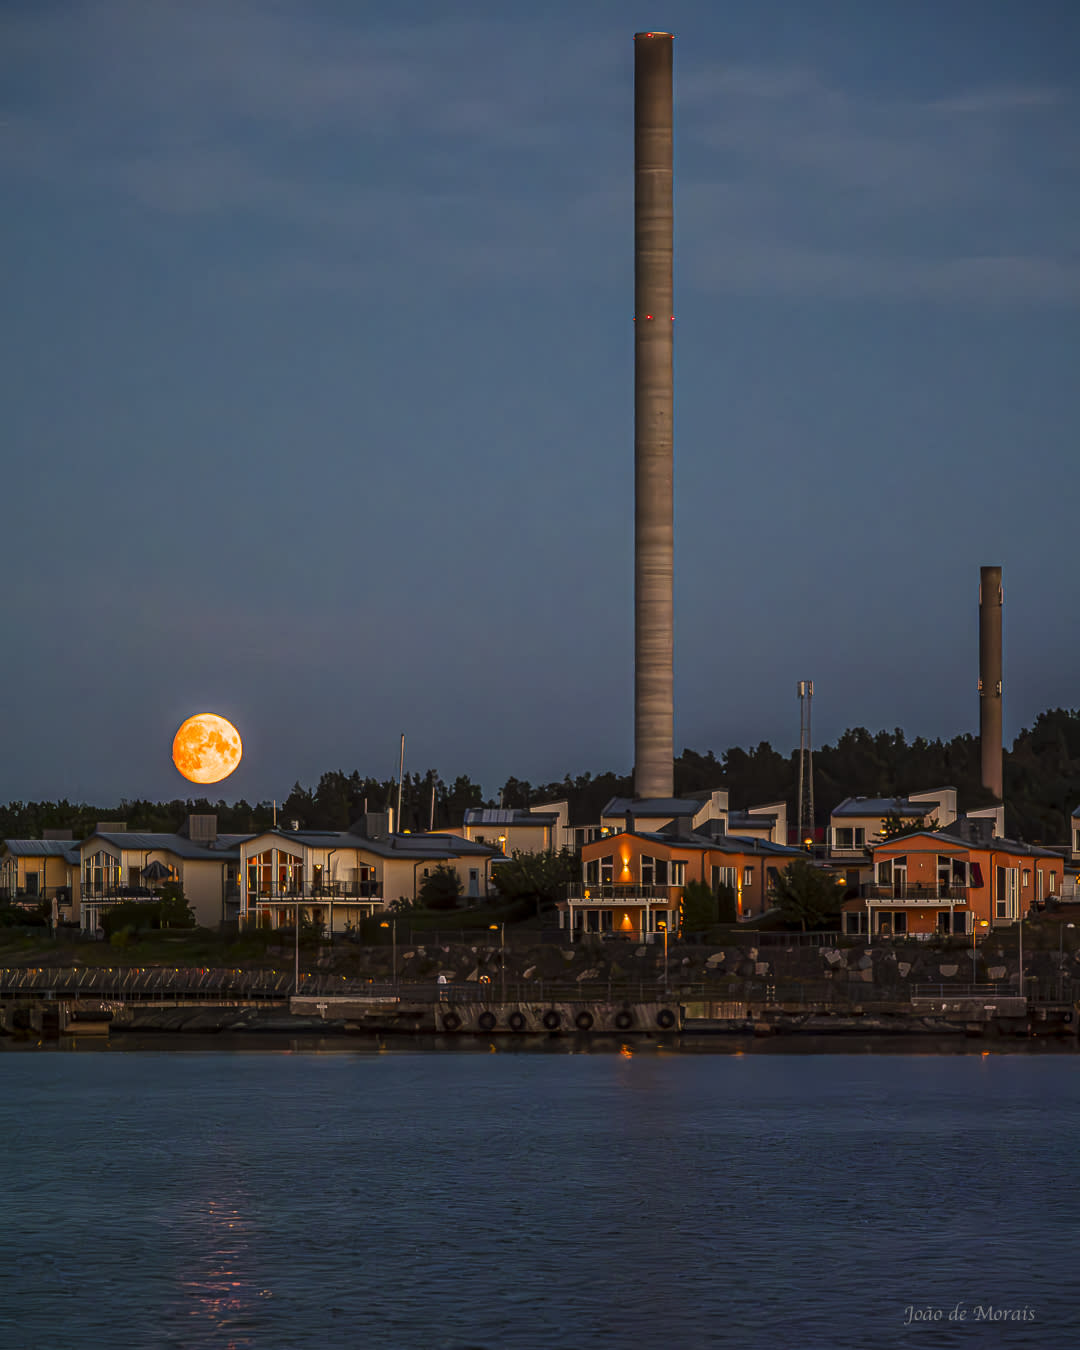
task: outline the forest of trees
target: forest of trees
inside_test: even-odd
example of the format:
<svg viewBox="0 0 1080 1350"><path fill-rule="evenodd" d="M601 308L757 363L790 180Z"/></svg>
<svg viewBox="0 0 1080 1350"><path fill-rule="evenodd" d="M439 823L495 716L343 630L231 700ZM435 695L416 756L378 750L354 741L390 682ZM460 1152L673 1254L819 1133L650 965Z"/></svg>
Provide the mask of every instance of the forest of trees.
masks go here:
<svg viewBox="0 0 1080 1350"><path fill-rule="evenodd" d="M831 808L848 795L888 796L951 784L958 789L961 811L992 802L980 783L979 738L966 733L947 741L907 740L902 730L876 732L854 727L814 752L814 783L818 825L826 825ZM1031 728L1022 730L1004 757L1006 826L1009 836L1051 844L1068 841L1068 817L1080 803L1080 712L1058 708L1039 714ZM512 777L490 797L465 775L446 783L434 769L422 774L407 774L403 782L400 829L421 830L460 824L466 807L487 804L521 808L549 800L568 798L573 823L593 823L611 796L632 794L632 778L609 772L537 784ZM0 838L39 838L45 829L71 829L76 838L88 835L99 821L124 821L129 830L174 831L191 811L216 811L220 833L248 833L272 824L272 803L224 802L202 798L159 803L138 800L100 806L66 802L12 802L0 808ZM732 809L785 800L794 817L798 770L797 751L784 755L764 742L751 749L732 747L719 756L685 749L675 762L675 794L727 787ZM276 809L279 823L295 820L308 829L346 829L366 811L382 811L397 801L397 782L330 770L313 789L297 783Z"/></svg>

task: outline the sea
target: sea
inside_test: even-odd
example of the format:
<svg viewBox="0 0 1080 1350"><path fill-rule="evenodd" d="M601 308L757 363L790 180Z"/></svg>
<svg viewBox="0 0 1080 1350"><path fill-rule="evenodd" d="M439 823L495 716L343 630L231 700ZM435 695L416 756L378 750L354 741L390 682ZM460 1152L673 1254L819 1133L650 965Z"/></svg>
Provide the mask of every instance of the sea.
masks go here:
<svg viewBox="0 0 1080 1350"><path fill-rule="evenodd" d="M1076 1267L1080 1209L1080 1055L1069 1053L905 1046L895 1042L587 1041L284 1040L251 1036L233 1041L119 1037L38 1045L5 1043L0 1055L0 1347L10 1350L137 1350L141 1347L301 1350L659 1350L947 1347L1080 1347Z"/></svg>

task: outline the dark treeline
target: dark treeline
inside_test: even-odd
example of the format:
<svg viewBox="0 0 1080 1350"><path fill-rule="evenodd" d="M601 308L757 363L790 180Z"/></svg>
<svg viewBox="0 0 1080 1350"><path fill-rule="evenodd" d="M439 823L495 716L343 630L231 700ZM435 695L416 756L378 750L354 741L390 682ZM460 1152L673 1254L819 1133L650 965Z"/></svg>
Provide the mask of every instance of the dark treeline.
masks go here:
<svg viewBox="0 0 1080 1350"><path fill-rule="evenodd" d="M875 733L856 727L814 751L815 802L819 827L827 823L830 810L847 795L888 796L948 785L958 788L961 810L976 809L993 801L980 784L979 738L966 733L947 741L908 740L900 729ZM1080 712L1058 708L1040 714L1004 754L1006 824L1009 835L1049 844L1068 841L1068 817L1080 802ZM401 829L418 830L459 825L467 806L527 807L549 800L568 799L572 823L595 823L607 799L632 793L632 778L610 772L536 784L512 777L491 798L465 775L448 784L432 769L423 774L406 774L401 787ZM71 829L76 838L89 834L100 821L124 821L129 830L174 831L192 811L216 811L220 833L247 833L270 826L275 808L271 802L228 802L200 798L159 803L137 800L104 807L66 802L12 802L0 809L0 838L35 838L46 829ZM750 750L734 747L719 755L685 749L675 762L675 794L727 787L732 809L786 800L793 819L798 777L798 751L783 755L765 742ZM398 782L334 771L324 773L314 789L297 784L276 808L279 825L295 821L307 829L346 829L366 811L377 812L397 805Z"/></svg>

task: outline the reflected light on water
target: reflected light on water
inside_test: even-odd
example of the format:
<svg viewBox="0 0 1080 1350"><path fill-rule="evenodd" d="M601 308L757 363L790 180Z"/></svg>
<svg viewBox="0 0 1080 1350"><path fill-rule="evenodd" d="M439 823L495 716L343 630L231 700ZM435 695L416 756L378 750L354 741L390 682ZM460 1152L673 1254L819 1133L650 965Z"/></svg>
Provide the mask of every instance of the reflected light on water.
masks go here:
<svg viewBox="0 0 1080 1350"><path fill-rule="evenodd" d="M253 1267L247 1226L238 1209L216 1200L208 1200L202 1205L193 1205L185 1215L185 1228L193 1252L198 1253L195 1263L197 1269L180 1282L184 1306L175 1310L192 1345L211 1342L228 1350L249 1350L256 1345L255 1337L235 1324L251 1321L260 1301L273 1296L271 1290L258 1288L244 1271Z"/></svg>

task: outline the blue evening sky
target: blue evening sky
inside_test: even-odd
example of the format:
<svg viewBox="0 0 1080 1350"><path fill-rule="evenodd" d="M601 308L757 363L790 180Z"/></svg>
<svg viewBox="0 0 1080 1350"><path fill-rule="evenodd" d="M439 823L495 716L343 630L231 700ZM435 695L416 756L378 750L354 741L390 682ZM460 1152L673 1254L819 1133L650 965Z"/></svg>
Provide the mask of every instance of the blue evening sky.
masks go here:
<svg viewBox="0 0 1080 1350"><path fill-rule="evenodd" d="M409 768L469 774L492 794L510 773L535 781L632 765L632 32L654 27L677 33L676 748L715 749L767 740L786 753L798 739L797 679L814 679L816 741L858 724L935 737L976 730L978 567L1004 565L1007 737L1048 706L1077 704L1077 436L1080 407L1080 6L1073 0L678 0L652 8L607 0L460 0L5 0L0 9L0 243L6 263L0 341L4 436L0 799L184 796L168 755L173 731L190 712L213 709L237 723L247 754L220 795L268 799L335 767L390 777L404 730Z"/></svg>

